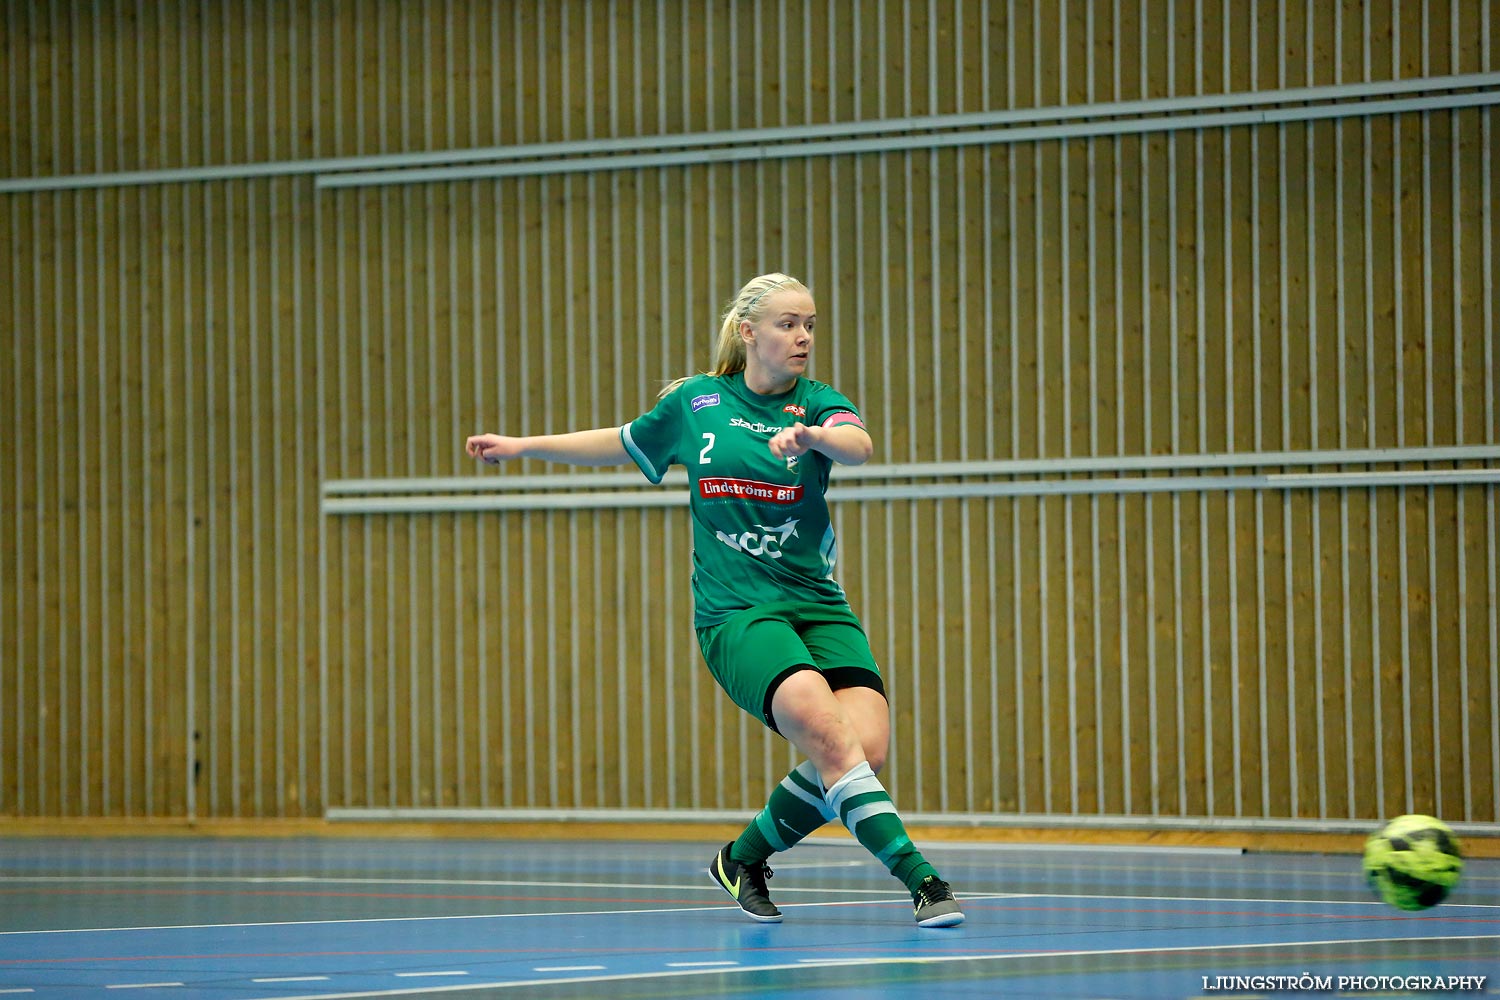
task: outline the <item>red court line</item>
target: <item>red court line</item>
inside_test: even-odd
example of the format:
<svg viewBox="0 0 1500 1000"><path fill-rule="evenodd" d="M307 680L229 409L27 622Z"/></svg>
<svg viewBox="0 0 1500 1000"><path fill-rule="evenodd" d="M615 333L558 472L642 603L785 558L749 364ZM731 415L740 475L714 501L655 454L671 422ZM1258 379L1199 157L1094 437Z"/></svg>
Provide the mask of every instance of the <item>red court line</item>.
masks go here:
<svg viewBox="0 0 1500 1000"><path fill-rule="evenodd" d="M618 897L530 896L481 894L458 894L333 891L326 890L264 889L234 890L230 889L92 888L65 889L55 888L26 889L22 888L0 888L0 895L30 894L35 895L210 896L229 896L234 897L257 896L273 897L483 901L616 903L627 904L678 904L680 899L649 899ZM702 889L684 886L681 891L699 897L711 890L711 885Z"/></svg>

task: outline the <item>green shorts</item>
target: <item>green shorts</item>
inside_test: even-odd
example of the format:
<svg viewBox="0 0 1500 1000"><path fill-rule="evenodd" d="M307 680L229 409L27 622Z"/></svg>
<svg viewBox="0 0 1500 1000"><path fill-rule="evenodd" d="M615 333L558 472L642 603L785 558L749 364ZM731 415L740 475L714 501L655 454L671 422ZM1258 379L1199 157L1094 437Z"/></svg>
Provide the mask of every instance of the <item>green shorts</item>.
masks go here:
<svg viewBox="0 0 1500 1000"><path fill-rule="evenodd" d="M820 671L834 690L851 687L869 687L885 695L881 677L861 622L848 607L804 602L781 602L741 611L724 622L696 630L701 651L714 679L737 705L777 731L771 712L771 701L778 686L788 675L809 667Z"/></svg>

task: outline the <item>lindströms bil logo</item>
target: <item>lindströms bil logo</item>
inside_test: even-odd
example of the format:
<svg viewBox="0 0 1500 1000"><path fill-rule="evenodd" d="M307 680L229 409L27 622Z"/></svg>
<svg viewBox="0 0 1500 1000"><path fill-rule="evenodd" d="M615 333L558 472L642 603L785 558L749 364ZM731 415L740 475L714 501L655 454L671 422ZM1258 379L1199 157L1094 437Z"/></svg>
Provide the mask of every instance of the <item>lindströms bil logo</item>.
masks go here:
<svg viewBox="0 0 1500 1000"><path fill-rule="evenodd" d="M722 477L704 477L699 480L698 488L700 496L705 500L724 499L736 499L784 505L796 504L801 501L805 488L799 484L776 484L753 480Z"/></svg>

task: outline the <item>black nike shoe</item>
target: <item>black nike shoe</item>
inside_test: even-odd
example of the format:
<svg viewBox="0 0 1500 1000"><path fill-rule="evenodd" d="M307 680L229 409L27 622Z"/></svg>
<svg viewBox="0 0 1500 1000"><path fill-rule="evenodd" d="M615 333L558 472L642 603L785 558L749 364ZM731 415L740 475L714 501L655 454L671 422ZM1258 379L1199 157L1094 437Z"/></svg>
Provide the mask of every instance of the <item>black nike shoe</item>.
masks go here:
<svg viewBox="0 0 1500 1000"><path fill-rule="evenodd" d="M768 898L766 880L774 874L765 863L744 864L734 861L730 856L732 841L716 854L708 869L715 882L733 897L741 908L751 919L761 922L782 922L782 913Z"/></svg>
<svg viewBox="0 0 1500 1000"><path fill-rule="evenodd" d="M918 925L924 927L945 927L958 925L965 919L948 884L936 876L928 875L913 893L914 915Z"/></svg>

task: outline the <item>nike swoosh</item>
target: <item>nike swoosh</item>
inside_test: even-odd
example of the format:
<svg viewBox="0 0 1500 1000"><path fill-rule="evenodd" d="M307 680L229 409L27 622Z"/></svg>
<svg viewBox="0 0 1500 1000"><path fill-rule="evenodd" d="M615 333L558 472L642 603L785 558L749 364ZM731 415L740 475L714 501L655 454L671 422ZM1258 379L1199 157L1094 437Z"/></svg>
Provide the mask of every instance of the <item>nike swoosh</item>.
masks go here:
<svg viewBox="0 0 1500 1000"><path fill-rule="evenodd" d="M741 882L738 878L731 884L723 870L722 858L716 860L718 871L720 881L730 892L737 900Z"/></svg>
<svg viewBox="0 0 1500 1000"><path fill-rule="evenodd" d="M789 830L794 835L800 839L805 835L786 822L784 818L778 817L778 822Z"/></svg>

